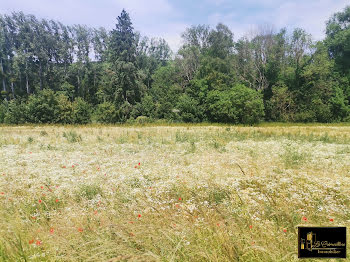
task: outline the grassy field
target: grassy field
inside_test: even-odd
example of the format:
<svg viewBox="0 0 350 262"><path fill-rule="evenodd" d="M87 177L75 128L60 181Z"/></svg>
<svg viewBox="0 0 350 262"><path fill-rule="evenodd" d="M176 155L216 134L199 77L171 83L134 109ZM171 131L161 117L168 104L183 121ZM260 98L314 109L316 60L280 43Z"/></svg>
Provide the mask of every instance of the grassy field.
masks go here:
<svg viewBox="0 0 350 262"><path fill-rule="evenodd" d="M82 127L66 126L0 126L0 261L297 261L297 225L336 226L350 226L350 125L277 125L267 124L255 127L202 125L146 126L90 126Z"/></svg>

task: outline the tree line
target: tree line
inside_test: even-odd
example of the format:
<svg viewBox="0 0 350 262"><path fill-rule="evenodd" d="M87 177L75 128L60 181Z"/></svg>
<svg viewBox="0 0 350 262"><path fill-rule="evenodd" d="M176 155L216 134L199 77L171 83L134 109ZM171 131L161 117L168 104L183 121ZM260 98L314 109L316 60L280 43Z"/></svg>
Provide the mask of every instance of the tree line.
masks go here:
<svg viewBox="0 0 350 262"><path fill-rule="evenodd" d="M83 124L91 122L111 123L141 121L153 121L159 119L184 122L216 122L252 124L260 121L333 122L350 121L350 5L327 20L325 40L313 42L310 34L299 27L290 32L283 28L277 31L271 26L264 25L235 41L233 32L226 25L219 23L215 28L205 25L197 25L186 29L182 34L183 44L175 54L163 38L150 38L135 32L129 15L124 9L118 17L115 28L111 31L101 28L91 28L81 25L68 26L52 20L39 20L34 16L16 12L9 15L0 15L0 84L1 88L0 123L70 123Z"/></svg>

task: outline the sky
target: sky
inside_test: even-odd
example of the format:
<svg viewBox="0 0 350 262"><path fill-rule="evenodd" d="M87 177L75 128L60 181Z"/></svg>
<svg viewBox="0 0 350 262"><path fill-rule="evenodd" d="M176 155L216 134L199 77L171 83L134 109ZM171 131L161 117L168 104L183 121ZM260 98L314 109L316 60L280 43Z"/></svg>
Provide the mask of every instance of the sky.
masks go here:
<svg viewBox="0 0 350 262"><path fill-rule="evenodd" d="M336 12L342 11L346 5L350 5L349 0L248 0L241 1L231 0L103 0L0 0L0 14L9 14L14 11L22 11L26 14L32 14L40 18L57 20L67 25L82 24L92 27L104 27L109 30L115 28L116 18L121 12L123 8L129 13L135 30L140 32L143 36L164 38L175 52L182 45L181 34L187 28L193 25L206 24L213 28L220 22L228 26L234 34L235 40L255 30L260 25L273 26L276 31L285 27L290 32L297 27L303 28L312 35L314 40L320 40L324 38L325 22Z"/></svg>

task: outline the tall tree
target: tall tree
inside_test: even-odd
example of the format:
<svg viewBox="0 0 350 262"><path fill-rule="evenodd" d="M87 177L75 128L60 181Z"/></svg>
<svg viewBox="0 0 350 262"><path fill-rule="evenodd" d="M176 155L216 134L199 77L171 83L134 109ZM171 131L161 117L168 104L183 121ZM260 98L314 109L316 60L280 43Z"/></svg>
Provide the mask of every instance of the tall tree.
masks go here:
<svg viewBox="0 0 350 262"><path fill-rule="evenodd" d="M111 33L109 44L109 62L111 63L114 74L112 79L114 92L114 98L116 102L120 102L124 101L128 103L133 104L140 101L141 96L138 84L138 74L136 64L136 49L135 32L134 34L132 23L128 13L123 9L120 16L117 17L117 21L116 28Z"/></svg>

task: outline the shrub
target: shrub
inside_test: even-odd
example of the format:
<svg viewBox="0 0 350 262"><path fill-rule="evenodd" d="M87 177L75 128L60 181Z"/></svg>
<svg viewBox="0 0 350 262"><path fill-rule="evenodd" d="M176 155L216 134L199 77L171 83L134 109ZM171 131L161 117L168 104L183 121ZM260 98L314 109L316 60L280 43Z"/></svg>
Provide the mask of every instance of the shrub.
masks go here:
<svg viewBox="0 0 350 262"><path fill-rule="evenodd" d="M109 102L103 102L105 103L98 104L97 107L96 111L94 112L93 119L98 122L103 123L113 123L117 122L117 112L115 107L114 104L113 104Z"/></svg>
<svg viewBox="0 0 350 262"><path fill-rule="evenodd" d="M181 120L185 122L199 122L201 119L201 113L198 101L186 94L183 94L183 95L179 97L179 100L177 104L177 108L179 111L179 115Z"/></svg>
<svg viewBox="0 0 350 262"><path fill-rule="evenodd" d="M68 123L73 123L74 119L73 110L73 106L71 102L69 101L67 96L63 94L59 94L57 98L57 111L55 112L56 118L55 122L59 123L70 124Z"/></svg>
<svg viewBox="0 0 350 262"><path fill-rule="evenodd" d="M68 132L63 132L63 137L65 137L68 141L69 142L71 143L80 142L82 141L82 139L81 135L77 134L74 130L72 130Z"/></svg>
<svg viewBox="0 0 350 262"><path fill-rule="evenodd" d="M232 88L224 91L213 90L208 93L207 100L209 112L212 120L220 122L227 122L238 123L251 124L259 122L263 118L264 114L264 106L262 97L260 93L252 89L246 87L242 85L237 85Z"/></svg>
<svg viewBox="0 0 350 262"><path fill-rule="evenodd" d="M27 106L28 110L28 118L29 122L36 123L55 123L59 119L58 115L60 110L59 107L59 103L54 91L49 89L45 89L37 93L39 94L30 95Z"/></svg>
<svg viewBox="0 0 350 262"><path fill-rule="evenodd" d="M77 124L86 124L90 122L91 118L91 105L89 104L81 98L77 98L73 103L73 122Z"/></svg>
<svg viewBox="0 0 350 262"><path fill-rule="evenodd" d="M15 100L10 100L7 105L7 110L5 114L4 121L4 123L13 124L21 124L26 122L27 116L27 108L25 103L24 102L17 99Z"/></svg>
<svg viewBox="0 0 350 262"><path fill-rule="evenodd" d="M0 123L4 123L5 116L7 111L7 107L6 105L2 103L1 105L0 103Z"/></svg>

